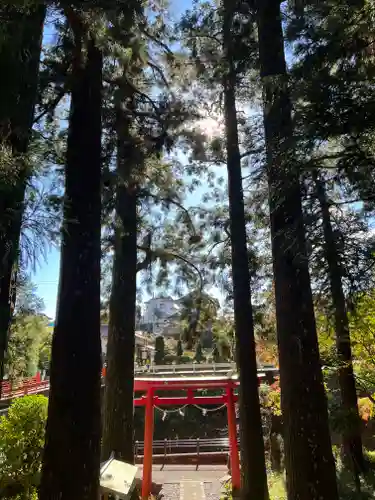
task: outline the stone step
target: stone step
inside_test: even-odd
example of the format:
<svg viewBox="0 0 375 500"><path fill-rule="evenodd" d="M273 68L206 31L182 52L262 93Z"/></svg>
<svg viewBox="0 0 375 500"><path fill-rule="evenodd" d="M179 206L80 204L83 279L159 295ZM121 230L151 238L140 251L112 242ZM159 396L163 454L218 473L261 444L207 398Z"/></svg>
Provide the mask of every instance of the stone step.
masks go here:
<svg viewBox="0 0 375 500"><path fill-rule="evenodd" d="M180 483L180 500L204 500L206 499L203 482L193 481L184 481Z"/></svg>

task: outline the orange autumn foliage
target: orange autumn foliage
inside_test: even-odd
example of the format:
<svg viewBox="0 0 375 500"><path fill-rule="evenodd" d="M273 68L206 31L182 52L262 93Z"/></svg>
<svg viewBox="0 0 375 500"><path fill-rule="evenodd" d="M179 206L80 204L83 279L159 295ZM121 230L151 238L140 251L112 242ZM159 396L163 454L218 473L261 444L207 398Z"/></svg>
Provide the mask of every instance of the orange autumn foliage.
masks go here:
<svg viewBox="0 0 375 500"><path fill-rule="evenodd" d="M375 407L375 406L369 398L365 397L363 398L359 398L358 401L358 408L359 414L361 419L366 423L371 419L374 417Z"/></svg>
<svg viewBox="0 0 375 500"><path fill-rule="evenodd" d="M263 339L259 339L256 343L256 349L257 359L260 364L270 364L278 366L277 346L273 343L269 341Z"/></svg>

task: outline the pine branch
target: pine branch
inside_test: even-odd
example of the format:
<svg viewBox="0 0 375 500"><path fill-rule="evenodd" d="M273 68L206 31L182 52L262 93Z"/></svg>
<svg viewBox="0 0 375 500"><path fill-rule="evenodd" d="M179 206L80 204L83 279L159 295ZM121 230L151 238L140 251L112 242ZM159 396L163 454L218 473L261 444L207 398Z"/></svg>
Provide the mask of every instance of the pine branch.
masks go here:
<svg viewBox="0 0 375 500"><path fill-rule="evenodd" d="M160 68L149 60L148 63L148 64L152 69L158 73L162 80L165 86L166 86L169 90L170 86L161 68Z"/></svg>
<svg viewBox="0 0 375 500"><path fill-rule="evenodd" d="M174 52L163 42L158 39L153 35L146 29L146 24L143 25L139 25L139 28L142 33L152 41L156 44L163 48L166 53L174 58L175 56Z"/></svg>
<svg viewBox="0 0 375 500"><path fill-rule="evenodd" d="M140 190L140 196L149 197L150 197L158 201L169 203L174 205L184 212L187 217L190 228L192 231L194 236L198 235L197 234L194 224L194 223L188 210L181 203L171 197L156 195L145 189Z"/></svg>
<svg viewBox="0 0 375 500"><path fill-rule="evenodd" d="M147 257L137 264L137 272L146 268L152 263L158 259L167 258L171 258L182 261L188 266L194 269L197 274L199 278L200 286L200 290L204 289L203 288L203 276L201 272L197 266L186 258L172 251L165 249L160 249L152 250L151 247L137 246L138 250L144 251Z"/></svg>
<svg viewBox="0 0 375 500"><path fill-rule="evenodd" d="M45 108L42 112L41 112L34 118L33 123L34 124L38 123L43 117L56 108L63 98L67 92L65 88L64 86L64 88L60 90L52 101Z"/></svg>
<svg viewBox="0 0 375 500"><path fill-rule="evenodd" d="M263 152L264 148L259 148L255 149L251 149L247 151L240 155L240 159L242 159L248 156L249 156Z"/></svg>

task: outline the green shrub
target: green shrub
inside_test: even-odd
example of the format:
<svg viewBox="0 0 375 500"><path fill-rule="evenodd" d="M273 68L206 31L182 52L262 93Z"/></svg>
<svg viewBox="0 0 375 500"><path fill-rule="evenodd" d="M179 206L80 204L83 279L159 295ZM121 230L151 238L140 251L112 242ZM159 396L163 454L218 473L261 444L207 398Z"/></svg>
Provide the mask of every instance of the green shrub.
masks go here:
<svg viewBox="0 0 375 500"><path fill-rule="evenodd" d="M215 344L212 352L212 356L214 363L220 363L221 361L220 351L219 350L216 344Z"/></svg>
<svg viewBox="0 0 375 500"><path fill-rule="evenodd" d="M183 356L184 352L183 351L182 341L180 340L178 340L176 348L176 353L179 358Z"/></svg>
<svg viewBox="0 0 375 500"><path fill-rule="evenodd" d="M367 460L373 469L375 469L375 451L371 450L365 450L365 456Z"/></svg>
<svg viewBox="0 0 375 500"><path fill-rule="evenodd" d="M180 361L179 359L180 363L185 364L183 363L187 364L192 363L192 361L191 357L190 357L186 355L182 356L181 355Z"/></svg>
<svg viewBox="0 0 375 500"><path fill-rule="evenodd" d="M156 365L160 365L164 363L165 361L165 346L164 339L162 336L158 336L155 340L155 350L154 361Z"/></svg>
<svg viewBox="0 0 375 500"><path fill-rule="evenodd" d="M178 359L176 355L172 354L168 354L166 355L165 355L163 360L163 364L170 364L177 363Z"/></svg>
<svg viewBox="0 0 375 500"><path fill-rule="evenodd" d="M175 355L171 354L168 354L164 356L163 363L166 364L173 364L173 363L177 364L177 363L181 364L188 363L192 363L192 359L188 356L183 356L179 357Z"/></svg>
<svg viewBox="0 0 375 500"><path fill-rule="evenodd" d="M272 500L287 500L285 485L284 479L282 475L278 474L269 474L268 477L268 483L270 498Z"/></svg>
<svg viewBox="0 0 375 500"><path fill-rule="evenodd" d="M282 476L278 474L269 474L267 480L268 478L268 485L270 497L270 500L287 500L284 480ZM233 498L231 490L232 490L230 480L224 486L222 495L221 500L232 500Z"/></svg>
<svg viewBox="0 0 375 500"><path fill-rule="evenodd" d="M36 488L39 484L45 435L45 427L47 415L48 400L45 396L35 395L16 399L10 407L7 415L0 418L0 498L7 498L31 500L36 496Z"/></svg>
<svg viewBox="0 0 375 500"><path fill-rule="evenodd" d="M203 355L203 351L201 342L200 341L197 343L196 350L194 360L199 363L205 360L204 356Z"/></svg>

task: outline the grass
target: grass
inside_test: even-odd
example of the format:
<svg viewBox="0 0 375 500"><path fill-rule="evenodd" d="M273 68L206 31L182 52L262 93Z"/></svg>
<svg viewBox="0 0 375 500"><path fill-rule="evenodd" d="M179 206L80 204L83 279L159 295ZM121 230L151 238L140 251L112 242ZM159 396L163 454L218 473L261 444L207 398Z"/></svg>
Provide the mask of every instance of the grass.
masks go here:
<svg viewBox="0 0 375 500"><path fill-rule="evenodd" d="M361 478L361 492L356 492L356 489L353 476L351 472L343 468L340 463L337 463L337 473L339 496L340 500L369 500L375 498L375 475L374 471L369 471L365 478ZM287 500L287 497L285 487L285 480L283 475L275 474L270 474L268 477L270 500Z"/></svg>
<svg viewBox="0 0 375 500"><path fill-rule="evenodd" d="M284 479L283 475L274 473L268 474L268 484L269 490L270 500L287 500ZM225 493L222 498L222 500L231 500L232 498L230 485L229 482L225 489Z"/></svg>
<svg viewBox="0 0 375 500"><path fill-rule="evenodd" d="M339 496L341 500L369 500L375 498L374 492L375 490L375 472L371 467L368 471L365 477L360 477L360 492L357 492L353 474L352 472L343 466L341 460L336 458L337 477L338 481Z"/></svg>
<svg viewBox="0 0 375 500"><path fill-rule="evenodd" d="M360 483L361 491L357 493L353 475L351 472L344 468L340 460L336 455L337 478L340 500L369 500L375 498L375 470L369 470L365 478L361 478ZM287 500L284 476L279 474L269 474L268 477L270 500ZM375 459L375 453L371 453L370 459Z"/></svg>
<svg viewBox="0 0 375 500"><path fill-rule="evenodd" d="M343 468L341 463L337 460L337 474L339 494L340 500L368 500L375 499L375 472L371 469L365 478L361 478L361 492L356 492L356 489L353 476L349 470ZM287 496L285 486L285 478L283 474L270 473L268 476L268 483L270 500L287 500ZM226 493L222 498L222 500L232 500L229 483Z"/></svg>

